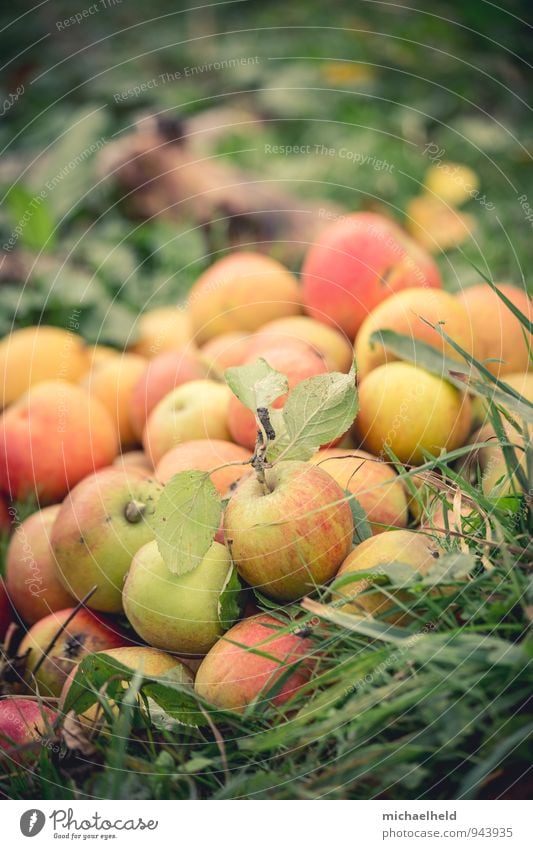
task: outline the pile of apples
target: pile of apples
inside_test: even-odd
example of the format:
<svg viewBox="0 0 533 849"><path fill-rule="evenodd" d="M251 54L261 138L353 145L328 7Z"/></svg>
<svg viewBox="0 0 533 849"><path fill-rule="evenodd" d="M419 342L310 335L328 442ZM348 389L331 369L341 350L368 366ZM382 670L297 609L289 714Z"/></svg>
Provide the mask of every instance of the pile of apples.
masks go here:
<svg viewBox="0 0 533 849"><path fill-rule="evenodd" d="M104 652L125 666L151 676L176 676L217 708L241 711L279 681L272 702L282 706L313 676L313 641L294 622L291 628L249 603L235 616L225 619L222 602L231 585L237 597L249 586L281 606L298 600L335 579L397 561L423 574L441 553L436 538L412 529L418 517L390 456L409 467L421 464L426 457L466 445L481 415L467 393L415 364L399 361L371 335L385 328L425 342L454 359L459 354L435 329L441 322L449 338L527 396L532 396L527 344L518 321L487 284L472 287L456 296L444 291L435 261L394 222L375 213L354 213L330 225L306 255L300 281L278 261L253 251L234 252L215 262L193 286L186 305L150 310L139 317L133 344L124 352L86 344L73 331L43 326L14 331L0 343L0 393L3 411L0 426L0 521L11 533L0 599L0 628L3 636L14 621L24 632L11 667L12 693L0 701L0 747L39 740L59 714L80 661L92 652ZM287 378L288 392L272 400L273 414L281 410L296 385L323 374L350 373L355 356L354 393L358 392L358 413L346 433L316 449L310 458L258 462L258 437L264 421L233 394L223 377L226 370L249 366L261 359ZM206 471L224 504L223 520L205 554L192 570L172 572L162 557L152 520L165 487L178 473ZM344 611L402 622L402 616L387 615L392 600L364 580L343 584ZM354 496L367 518L372 535L354 545L354 519L347 496ZM525 292L504 283L499 288L523 313L532 314ZM17 504L33 498L40 508L20 522ZM196 522L193 503L179 521Z"/></svg>

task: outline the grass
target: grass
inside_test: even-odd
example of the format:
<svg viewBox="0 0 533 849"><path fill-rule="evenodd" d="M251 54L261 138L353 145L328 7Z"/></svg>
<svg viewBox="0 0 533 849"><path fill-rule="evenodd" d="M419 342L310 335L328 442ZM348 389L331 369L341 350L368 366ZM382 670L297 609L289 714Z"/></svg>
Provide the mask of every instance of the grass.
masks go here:
<svg viewBox="0 0 533 849"><path fill-rule="evenodd" d="M27 90L1 123L0 140L9 153L0 181L8 202L0 217L2 242L41 183L98 137L108 138L132 122L140 109L169 110L189 117L226 100L255 108L265 119L258 137L254 126L241 126L218 140L214 152L237 164L284 181L304 198L334 201L355 209L384 206L401 221L428 168L427 145L434 142L447 159L472 166L494 211L473 200L464 208L476 218L475 239L436 257L450 290L481 279L511 279L523 285L533 258L530 228L520 196L533 197L528 144L533 126L520 101L528 96L525 63L530 49L524 26L488 3L472 3L460 12L446 2L420 13L381 4L338 4L336 27L323 3L309 2L303 16L297 7L282 6L284 26L280 31L278 4L240 4L214 10L210 19L185 15L170 34L167 20L143 29L144 56L140 57L135 29L114 38L113 31L139 22L126 3L59 38L43 41L33 74L55 65L32 86L22 60L14 60L7 87L12 92L22 80ZM453 509L439 541L469 579L446 580L446 591L414 581L406 591L412 623L402 629L343 615L326 590L310 604L286 608L283 616L308 627L319 662L316 678L283 711L261 700L244 717L207 713L206 706L179 690L156 691L179 722L135 697L151 683L133 679L119 714L110 712L110 728L89 737L85 754L69 747L72 738L37 743L35 768L8 766L0 777L0 794L16 799L137 798L280 798L526 798L531 794L532 669L531 494L533 490L533 462L529 445L523 469L516 474L521 450L504 432L504 421L516 417L516 397L504 386L488 414L504 452L508 476L516 481L512 492L501 495L483 493L475 463L462 464L463 450L424 463L438 485L424 489ZM90 159L47 198L41 213L25 231L20 247L37 263L28 281L5 277L0 292L0 331L40 321L66 326L73 309L81 309L81 329L87 339L123 346L143 308L182 299L198 272L209 262L209 249L194 222L132 222L103 188L95 189L95 162ZM220 34L203 42L205 61L245 54L261 56L248 77L236 71L198 75L118 105L112 95L143 80L199 62L194 41L212 31ZM315 153L305 157L265 156L265 143L355 148L395 166L388 173ZM13 57L42 34L43 20L30 16L1 35L4 52ZM52 142L51 157L42 157L41 173L29 170L17 196L12 174ZM457 491L474 506L469 516L458 521L452 498ZM62 16L61 3L43 21L51 33ZM150 6L154 16L177 9L159 0ZM78 122L78 133L56 138L59 131ZM401 469L409 486L417 470ZM66 59L73 50L81 50L79 62ZM196 717L198 725L182 724L187 715ZM516 2L511 9L519 18L524 9ZM483 376L489 396L495 387Z"/></svg>

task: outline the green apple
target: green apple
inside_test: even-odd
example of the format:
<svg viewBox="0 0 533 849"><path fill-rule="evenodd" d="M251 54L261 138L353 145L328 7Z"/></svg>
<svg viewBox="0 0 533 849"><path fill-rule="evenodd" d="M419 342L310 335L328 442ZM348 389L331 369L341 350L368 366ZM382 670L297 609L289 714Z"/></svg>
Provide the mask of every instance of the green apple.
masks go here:
<svg viewBox="0 0 533 849"><path fill-rule="evenodd" d="M206 555L196 568L182 575L170 573L158 550L157 543L153 541L142 547L134 557L124 586L123 596L125 613L130 623L140 637L152 646L185 655L203 655L208 651L237 616L226 622L225 605L220 602L225 589L235 602L240 588L234 588L233 569L229 553L219 542L213 542Z"/></svg>

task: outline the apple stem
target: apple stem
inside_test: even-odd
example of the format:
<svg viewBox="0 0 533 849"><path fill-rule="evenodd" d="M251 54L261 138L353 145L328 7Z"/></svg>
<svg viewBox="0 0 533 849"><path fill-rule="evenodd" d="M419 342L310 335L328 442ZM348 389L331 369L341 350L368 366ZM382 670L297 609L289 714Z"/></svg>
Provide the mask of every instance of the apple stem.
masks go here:
<svg viewBox="0 0 533 849"><path fill-rule="evenodd" d="M265 469L270 466L266 458L266 453L269 440L275 440L275 433L270 420L268 409L260 406L257 410L257 420L259 424L254 454L250 462L256 473L258 481L266 492L269 492L265 475Z"/></svg>

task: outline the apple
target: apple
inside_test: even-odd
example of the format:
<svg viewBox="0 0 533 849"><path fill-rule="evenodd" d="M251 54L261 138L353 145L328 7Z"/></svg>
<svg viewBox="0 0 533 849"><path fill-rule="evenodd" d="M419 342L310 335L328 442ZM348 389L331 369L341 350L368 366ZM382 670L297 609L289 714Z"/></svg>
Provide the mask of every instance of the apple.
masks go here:
<svg viewBox="0 0 533 849"><path fill-rule="evenodd" d="M406 527L408 518L406 490L393 468L381 459L359 449L323 449L315 454L311 461L330 474L342 489L353 494L367 516L374 534L382 533L387 530L387 526Z"/></svg>
<svg viewBox="0 0 533 849"><path fill-rule="evenodd" d="M26 623L33 624L51 612L63 609L73 604L74 599L65 589L57 577L55 560L51 546L51 531L60 509L60 505L53 505L33 513L16 527L7 550L5 575L7 590L14 608Z"/></svg>
<svg viewBox="0 0 533 849"><path fill-rule="evenodd" d="M359 212L344 217L327 228L318 241L310 247L303 264L302 275L303 300L306 312L313 318L330 325L343 332L353 340L366 316L385 298L403 289L417 286L422 287L441 288L440 273L431 256L407 235L395 222L375 213Z"/></svg>
<svg viewBox="0 0 533 849"><path fill-rule="evenodd" d="M59 697L65 681L72 670L86 655L105 649L117 648L128 644L128 639L122 630L110 619L83 608L77 611L69 623L65 624L76 608L68 608L48 615L33 625L22 640L18 650L18 657L25 657L25 680L31 690L37 689L40 695L48 697ZM37 671L37 665L56 636L57 638Z"/></svg>
<svg viewBox="0 0 533 849"><path fill-rule="evenodd" d="M310 680L313 669L312 653L313 647L312 641L299 635L296 629L291 633L277 633L284 630L284 626L270 614L260 614L246 619L233 626L211 649L202 662L196 674L195 689L197 694L218 708L242 712L253 702L262 703L267 697L268 692L294 663L295 668L285 679L270 701L277 706L285 705Z"/></svg>
<svg viewBox="0 0 533 849"><path fill-rule="evenodd" d="M202 379L207 377L209 372L209 365L197 352L185 350L183 351L166 351L155 356L149 363L145 363L144 370L135 385L131 394L129 408L129 415L132 431L139 442L142 438L142 433L149 415L157 404L175 388L189 381Z"/></svg>
<svg viewBox="0 0 533 849"><path fill-rule="evenodd" d="M201 353L209 364L211 368L218 372L222 373L229 367L242 365L247 356L249 342L251 338L249 334L241 331L235 331L222 334L211 339L201 347Z"/></svg>
<svg viewBox="0 0 533 849"><path fill-rule="evenodd" d="M44 325L39 325L16 330L0 341L0 409L15 401L32 386L47 380L60 379L74 383L84 374L88 364L87 351L83 339L71 331Z"/></svg>
<svg viewBox="0 0 533 849"><path fill-rule="evenodd" d="M409 288L391 296L377 306L365 319L357 335L355 343L355 355L359 380L363 379L370 371L387 362L398 359L382 345L370 341L371 336L376 330L388 329L426 343L438 349L446 356L456 359L460 357L449 344L445 343L437 331L427 325L424 319L435 325L442 323L444 332L469 353L473 351L472 332L469 317L463 305L455 296L444 291L435 289Z"/></svg>
<svg viewBox="0 0 533 849"><path fill-rule="evenodd" d="M332 578L350 550L352 542L353 526L352 514L344 492L335 480L320 467L298 461L282 461L265 470L265 485L255 475L242 481L227 505L224 516L225 539L239 573L251 585L278 601L294 601Z"/></svg>
<svg viewBox="0 0 533 849"><path fill-rule="evenodd" d="M418 573L425 575L442 553L432 538L423 534L406 530L393 530L367 539L355 548L346 559L339 570L337 578L341 579L348 575L375 572L377 577L381 574L380 567L397 562L412 568L413 574ZM338 589L333 585L332 592L336 600L346 598L347 602L342 608L343 611L362 616L367 615L384 619L391 624L404 625L410 621L410 615L404 611L389 613L395 606L395 602L386 593L378 589L367 592L373 585L370 578L366 577L361 580L345 584ZM396 590L394 594L400 603L405 601L405 592Z"/></svg>
<svg viewBox="0 0 533 849"><path fill-rule="evenodd" d="M278 344L296 340L306 343L322 357L330 371L349 372L353 359L352 347L342 332L331 327L318 320L303 315L278 319L267 323L260 328L249 342L250 356L254 351L254 345L269 340Z"/></svg>
<svg viewBox="0 0 533 849"><path fill-rule="evenodd" d="M120 358L122 355L120 351L110 346L95 344L97 345L87 346L87 359L88 363L86 372L90 372L95 368L113 359Z"/></svg>
<svg viewBox="0 0 533 849"><path fill-rule="evenodd" d="M161 458L155 470L155 478L164 485L177 473L188 470L210 471L224 464L237 462L244 465L231 466L212 472L211 480L221 496L225 496L229 490L235 486L236 482L249 473L251 468L247 461L251 459L250 452L242 447L227 441L215 439L211 440L204 439L188 441L174 447Z"/></svg>
<svg viewBox="0 0 533 849"><path fill-rule="evenodd" d="M227 385L211 380L196 380L184 384L171 392L157 404L148 419L143 436L144 449L155 466L170 449L183 442L198 439L231 439L227 423L228 409L231 393Z"/></svg>
<svg viewBox="0 0 533 849"><path fill-rule="evenodd" d="M194 677L188 667L176 657L150 647L138 646L125 646L117 648L96 652L111 663L115 662L133 671L140 671L147 676L160 678L167 677L172 681L191 685ZM95 704L82 714L83 725L92 724L98 720L102 714L101 705ZM75 676L75 670L73 670L65 682L59 701L60 710L64 709L65 701ZM123 687L127 688L127 683L123 681ZM75 704L72 709L76 710Z"/></svg>
<svg viewBox="0 0 533 849"><path fill-rule="evenodd" d="M153 475L154 471L153 467L149 459L143 451L139 450L133 450L117 455L111 466L127 472L133 469L143 473L149 476Z"/></svg>
<svg viewBox="0 0 533 849"><path fill-rule="evenodd" d="M149 359L165 351L181 350L185 348L194 350L195 345L192 341L193 332L190 318L187 312L183 307L178 305L161 307L150 310L141 315L136 326L137 338L135 343L130 346L130 350L137 354Z"/></svg>
<svg viewBox="0 0 533 849"><path fill-rule="evenodd" d="M191 289L188 302L188 307L195 333L195 339L200 345L219 335L230 332L254 331L267 321L301 312L301 300L297 280L287 268L273 258L249 250L230 254L219 260L204 272Z"/></svg>
<svg viewBox="0 0 533 849"><path fill-rule="evenodd" d="M92 608L109 613L119 613L122 609L122 593L124 578L133 556L139 548L155 536L147 520L153 514L161 489L160 485L140 472L105 469L87 478L75 487L62 504L52 530L52 546L56 561L57 574L65 588L78 600L82 600L94 585L98 588L86 603Z"/></svg>
<svg viewBox="0 0 533 849"><path fill-rule="evenodd" d="M289 390L305 379L329 371L323 358L307 344L295 340L276 343L267 338L259 345L254 346L254 353L244 362L253 363L259 358L264 358L272 368L287 376ZM228 425L233 440L237 443L252 451L255 445L257 436L257 426L254 414L232 394L229 404L228 413ZM273 404L274 408L281 408L286 401L287 393L276 400Z"/></svg>
<svg viewBox="0 0 533 849"><path fill-rule="evenodd" d="M118 448L115 428L112 420L104 406L82 389L63 381L48 381L36 385L4 412L0 419L0 488L15 500L24 500L35 493L43 503L58 502L69 489L90 473L112 462Z"/></svg>
<svg viewBox="0 0 533 849"><path fill-rule="evenodd" d="M466 309L472 327L474 357L483 362L493 374L502 376L517 372L527 372L529 368L529 356L528 345L532 346L532 336L526 332L523 326L488 284L480 284L468 288L459 294L459 300ZM497 285L503 294L532 322L533 316L531 300L523 289L504 283Z"/></svg>
<svg viewBox="0 0 533 849"><path fill-rule="evenodd" d="M402 362L393 362L377 367L362 380L359 389L359 412L354 424L355 432L365 449L376 455L388 457L386 449L390 448L401 462L418 465L424 462L424 450L434 455L463 446L470 432L471 414L470 400L446 381L416 366Z"/></svg>
<svg viewBox="0 0 533 849"><path fill-rule="evenodd" d="M51 734L52 728L57 719L57 714L37 700L21 697L8 696L0 699L0 750L5 753L2 759L0 754L0 764L4 760L3 767L9 771L8 762L19 764L30 759L31 744L38 743Z"/></svg>
<svg viewBox="0 0 533 849"><path fill-rule="evenodd" d="M220 621L220 597L232 573L231 559L225 547L214 541L204 558L192 571L179 575L170 572L161 557L155 541L142 547L134 557L124 585L124 609L129 622L140 637L153 647L186 655L204 655L221 635L229 624Z"/></svg>
<svg viewBox="0 0 533 849"><path fill-rule="evenodd" d="M99 399L111 416L115 423L118 439L123 450L134 445L140 440L130 421L130 409L135 388L145 371L148 363L145 358L133 353L126 353L108 360L95 367L84 379L82 384L93 397Z"/></svg>

